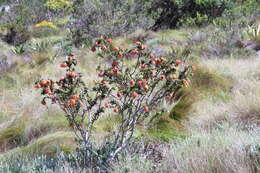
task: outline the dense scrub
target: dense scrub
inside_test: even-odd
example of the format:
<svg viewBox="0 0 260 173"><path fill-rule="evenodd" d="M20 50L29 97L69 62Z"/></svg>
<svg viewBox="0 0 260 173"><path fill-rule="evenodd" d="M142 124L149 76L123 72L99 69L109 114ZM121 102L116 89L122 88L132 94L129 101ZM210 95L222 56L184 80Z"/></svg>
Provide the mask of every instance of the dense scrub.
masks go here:
<svg viewBox="0 0 260 173"><path fill-rule="evenodd" d="M243 18L243 16L255 15L259 10L259 2L256 0L249 0L241 2L230 0L205 0L201 1L193 0L180 0L176 1L172 0L155 1L145 0L123 1L119 0L107 1L97 1L93 0L72 2L67 0L61 1L56 1L50 0L48 1L29 1L9 2L14 4L8 12L1 12L1 16L0 24L4 26L12 25L12 22L20 26L34 25L45 21L50 22L64 29L68 27L70 30L70 36L76 46L80 46L82 44L89 44L90 39L104 35L110 35L117 36L129 33L141 28L145 30L154 29L152 30L175 28L182 26L198 26L205 25L209 23L216 23L219 25L227 25L236 19Z"/></svg>

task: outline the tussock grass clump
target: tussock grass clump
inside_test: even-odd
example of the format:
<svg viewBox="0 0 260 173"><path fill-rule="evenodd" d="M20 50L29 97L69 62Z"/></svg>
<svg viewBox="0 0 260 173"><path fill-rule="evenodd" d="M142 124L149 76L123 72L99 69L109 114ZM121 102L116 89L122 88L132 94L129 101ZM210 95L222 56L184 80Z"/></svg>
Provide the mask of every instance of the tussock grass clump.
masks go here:
<svg viewBox="0 0 260 173"><path fill-rule="evenodd" d="M176 120L179 120L187 117L189 113L192 108L192 105L197 102L204 98L211 96L222 99L224 100L228 98L228 93L229 93L232 86L232 81L222 76L211 70L210 70L204 66L201 66L195 71L191 86L190 88L184 88L179 94L180 100L173 108L170 114L170 117Z"/></svg>
<svg viewBox="0 0 260 173"><path fill-rule="evenodd" d="M36 140L30 144L24 147L22 147L20 151L29 155L34 156L41 155L45 155L49 157L53 157L57 155L63 148L67 152L71 149L75 147L74 139L74 135L70 132L64 132L60 131L52 134L49 134Z"/></svg>
<svg viewBox="0 0 260 173"><path fill-rule="evenodd" d="M220 60L216 59L212 60L205 60L204 64L208 66L209 68L217 70L218 68L218 74L225 76L233 80L233 86L230 94L230 98L227 102L223 100L217 100L211 97L206 98L196 103L192 112L194 112L190 114L190 122L189 127L194 125L200 128L203 126L210 130L214 126L218 125L219 123L228 122L232 124L240 124L241 127L247 127L254 125L259 125L260 115L259 116L260 108L260 96L259 94L260 92L258 76L259 72L259 62L254 58L250 58L248 59L232 59Z"/></svg>
<svg viewBox="0 0 260 173"><path fill-rule="evenodd" d="M0 151L2 151L2 152L17 146L23 143L24 126L23 125L19 125L21 126L11 127L0 131Z"/></svg>

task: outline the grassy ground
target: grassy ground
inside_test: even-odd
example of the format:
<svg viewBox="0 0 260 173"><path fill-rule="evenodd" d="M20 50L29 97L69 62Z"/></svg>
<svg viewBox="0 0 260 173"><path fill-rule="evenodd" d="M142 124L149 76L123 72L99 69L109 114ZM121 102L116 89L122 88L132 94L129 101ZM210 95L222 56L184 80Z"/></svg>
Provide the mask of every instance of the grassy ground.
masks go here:
<svg viewBox="0 0 260 173"><path fill-rule="evenodd" d="M155 122L153 127L147 128L140 125L135 136L141 139L147 138L165 144L158 147L158 151L161 155L160 159L156 161L140 155L131 154L114 166L114 172L195 172L219 172L224 173L255 172L260 171L259 164L260 130L260 59L254 52L231 47L227 50L228 43L221 45L215 36L205 37L201 40L193 40L190 29L168 30L155 33L151 32L138 31L126 37L116 38L115 43L124 47L129 47L131 40L142 39L159 54L177 52L185 46L193 51L190 60L197 68L191 88L181 90L182 99L174 104L174 108L165 113ZM61 111L55 106L44 107L40 104L39 93L33 88L34 80L42 78L58 78L62 72L58 67L58 63L63 59L60 41L64 37L60 36L34 40L33 44L37 46L36 42L43 42L47 40L48 44L39 47L35 46L36 51L32 51L19 55L12 53L12 47L0 42L1 51L0 56L7 56L15 65L0 75L0 160L22 155L29 159L42 155L52 157L61 151L68 153L75 147L74 138ZM86 74L84 80L90 83L96 78L94 71L98 60L96 56L85 48L74 50L80 59L80 71ZM118 120L112 113L108 113L105 117L98 122L95 127L95 135L98 141L111 133ZM7 172L14 172L4 162L0 167ZM25 172L33 168L34 161L32 165L20 168ZM69 172L72 168L68 167L53 172ZM209 28L205 31L208 35L216 33ZM196 29L197 34L203 33L200 29ZM26 62L25 58L31 59ZM217 45L222 47L213 47Z"/></svg>

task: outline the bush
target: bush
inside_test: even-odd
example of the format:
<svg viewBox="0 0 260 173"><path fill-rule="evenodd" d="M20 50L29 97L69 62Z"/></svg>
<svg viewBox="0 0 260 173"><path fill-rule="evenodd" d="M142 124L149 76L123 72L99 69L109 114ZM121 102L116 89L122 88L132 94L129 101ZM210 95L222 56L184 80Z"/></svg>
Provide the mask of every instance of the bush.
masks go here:
<svg viewBox="0 0 260 173"><path fill-rule="evenodd" d="M80 46L86 39L90 39L98 37L102 35L108 35L117 36L123 34L132 32L139 28L148 29L154 24L154 20L150 17L154 14L152 12L148 17L146 14L146 10L150 8L151 2L146 0L128 0L124 1L118 0L113 0L109 1L105 0L98 1L94 0L85 1L81 0L73 4L72 17L70 23L71 38L73 39L76 46Z"/></svg>
<svg viewBox="0 0 260 173"><path fill-rule="evenodd" d="M23 26L17 25L12 25L8 26L7 30L8 30L6 35L2 38L5 42L11 45L18 46L25 43L26 42L31 38L31 35L27 28Z"/></svg>
<svg viewBox="0 0 260 173"><path fill-rule="evenodd" d="M230 9L233 5L232 1L228 0L200 0L202 1L194 0L176 0L178 1L170 0L158 0L154 2L152 6L151 11L157 11L160 13L159 18L158 17L155 24L153 27L154 30L156 30L164 28L174 28L183 24L193 24L200 25L205 24L209 22L213 19L217 17L220 17L226 9Z"/></svg>
<svg viewBox="0 0 260 173"><path fill-rule="evenodd" d="M112 45L112 39L106 39L102 38L97 40L96 44L92 47L92 51L97 51L101 57L111 60L111 65L100 65L97 70L101 80L95 81L93 86L88 86L83 82L81 73L76 72L77 61L74 54L70 55L67 60L60 64L61 67L66 68L66 76L61 78L55 82L52 80L41 80L36 83L36 88L41 88L44 96L42 103L44 106L49 98L53 104L58 104L63 111L71 127L74 131L78 139L80 146L80 158L84 158L83 165L91 167L94 169L106 169L107 164L116 159L118 154L127 147L131 140L136 129L137 123L152 115L158 109L160 104L164 101L170 102L175 100L175 94L184 86L188 87L190 82L189 78L192 72L192 68L184 64L175 57L157 57L149 51L147 46L137 42L135 47L129 50L124 50ZM116 132L100 147L94 147L92 140L93 135L92 133L95 122L102 116L100 115L112 109L120 118L120 122ZM127 59L133 59L130 64L126 65Z"/></svg>

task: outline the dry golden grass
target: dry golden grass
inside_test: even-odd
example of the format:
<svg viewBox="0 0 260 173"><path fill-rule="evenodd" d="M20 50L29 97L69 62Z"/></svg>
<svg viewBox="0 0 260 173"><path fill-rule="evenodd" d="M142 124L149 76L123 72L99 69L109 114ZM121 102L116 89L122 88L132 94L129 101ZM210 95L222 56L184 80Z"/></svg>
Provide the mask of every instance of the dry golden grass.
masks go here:
<svg viewBox="0 0 260 173"><path fill-rule="evenodd" d="M224 59L206 60L202 62L208 67L216 70L220 74L232 79L233 85L231 92L230 101L219 100L213 97L206 98L198 102L194 105L190 120L190 126L195 125L199 127L204 126L209 126L210 129L212 125L223 122L236 123L241 123L245 125L251 124L255 124L259 125L260 117L260 83L259 79L260 69L260 60L256 58L251 58L247 59Z"/></svg>

